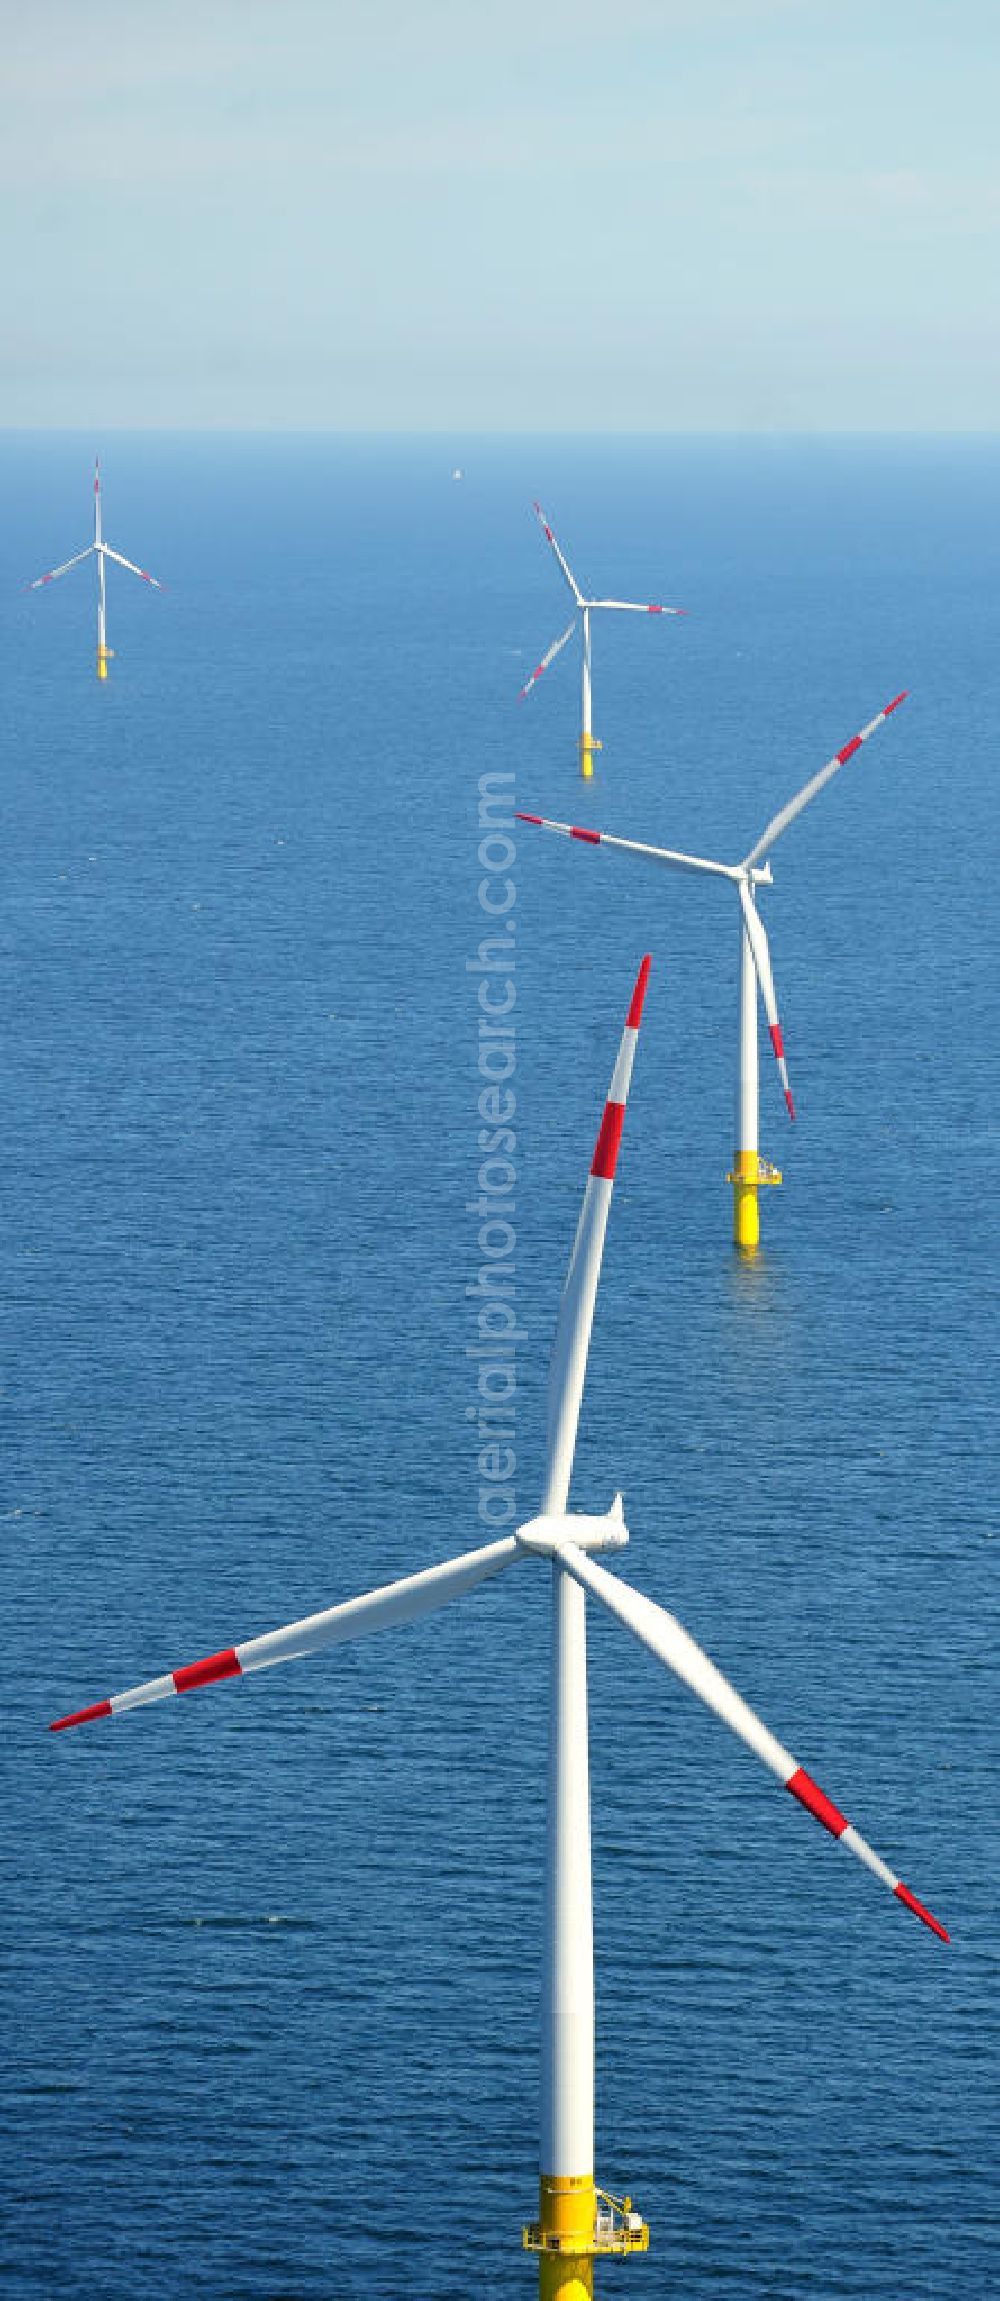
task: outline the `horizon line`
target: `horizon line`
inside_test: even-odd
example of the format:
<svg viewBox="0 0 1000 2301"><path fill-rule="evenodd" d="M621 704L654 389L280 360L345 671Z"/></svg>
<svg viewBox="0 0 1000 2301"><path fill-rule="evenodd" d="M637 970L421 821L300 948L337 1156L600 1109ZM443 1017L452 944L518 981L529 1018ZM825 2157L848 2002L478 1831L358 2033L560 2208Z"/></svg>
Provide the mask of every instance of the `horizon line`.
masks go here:
<svg viewBox="0 0 1000 2301"><path fill-rule="evenodd" d="M605 440L620 443L651 440L875 440L879 441L948 440L992 441L1000 438L1000 427L886 427L853 425L841 427L759 425L755 426L677 426L612 428L544 425L511 428L454 424L414 428L388 425L332 424L205 423L144 424L121 421L102 423L32 424L0 421L0 438L93 438L114 436L252 438L322 438L408 440Z"/></svg>

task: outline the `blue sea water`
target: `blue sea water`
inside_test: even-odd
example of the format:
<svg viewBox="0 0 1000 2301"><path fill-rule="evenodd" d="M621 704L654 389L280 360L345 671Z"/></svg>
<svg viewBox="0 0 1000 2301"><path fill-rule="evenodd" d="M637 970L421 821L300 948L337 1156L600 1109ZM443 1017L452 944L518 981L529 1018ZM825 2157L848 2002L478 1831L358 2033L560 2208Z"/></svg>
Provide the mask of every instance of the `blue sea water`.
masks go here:
<svg viewBox="0 0 1000 2301"><path fill-rule="evenodd" d="M990 1412L996 1375L1000 442L189 439L104 440L106 534L170 588L109 578L110 683L95 683L90 569L39 595L16 586L87 540L90 441L3 440L0 611L8 727L2 809L5 1860L4 2292L14 2301L514 2300L535 2290L519 2227L534 2209L547 1635L545 1571L528 1566L411 1630L56 1739L47 1719L480 1539L474 1307L477 1171L478 780L510 772L518 807L736 859L782 800L902 686L912 697L778 846L765 903L799 1120L793 1133L763 1054L761 1145L786 1174L764 1205L765 1251L744 1267L728 1246L737 930L729 894L520 828L516 840L518 1510L538 1507L547 1347L584 1176L638 957L655 957L598 1306L573 1495L594 1510L623 1488L633 1541L622 1571L681 1618L954 1936L947 1949L911 1920L607 1617L591 1622L599 2180L634 2192L654 2231L649 2258L597 2272L600 2292L727 2301L981 2301L997 2287L997 1501ZM524 706L515 691L566 618L558 576L529 515L536 492L588 586L684 603L686 623L609 619L594 636L599 775L584 793L576 771L577 667L568 648Z"/></svg>

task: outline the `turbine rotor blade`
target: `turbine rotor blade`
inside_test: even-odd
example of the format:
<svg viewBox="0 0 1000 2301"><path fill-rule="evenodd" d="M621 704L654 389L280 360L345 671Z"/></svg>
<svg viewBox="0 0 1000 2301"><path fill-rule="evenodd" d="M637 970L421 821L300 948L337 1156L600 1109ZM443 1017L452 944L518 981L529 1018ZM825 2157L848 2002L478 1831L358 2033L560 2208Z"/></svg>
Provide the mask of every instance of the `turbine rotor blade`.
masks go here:
<svg viewBox="0 0 1000 2301"><path fill-rule="evenodd" d="M608 1216L633 1064L651 962L647 955L639 967L593 1157L559 1308L549 1374L547 1467L543 1514L561 1513L566 1510Z"/></svg>
<svg viewBox="0 0 1000 2301"><path fill-rule="evenodd" d="M151 1680L54 1721L49 1729L56 1732L150 1703L212 1683L316 1652L336 1643L407 1623L460 1597L523 1555L511 1536L262 1635Z"/></svg>
<svg viewBox="0 0 1000 2301"><path fill-rule="evenodd" d="M91 544L66 562L25 584L24 589L34 589L43 587L60 577L94 553L96 546Z"/></svg>
<svg viewBox="0 0 1000 2301"><path fill-rule="evenodd" d="M740 870L735 867L607 834L523 812L516 812L516 819L592 845L604 845L680 871L717 876L732 880L740 880Z"/></svg>
<svg viewBox="0 0 1000 2301"><path fill-rule="evenodd" d="M558 564L561 572L577 606L584 606L584 601L580 589L540 505L536 500L533 505L534 510Z"/></svg>
<svg viewBox="0 0 1000 2301"><path fill-rule="evenodd" d="M636 612L646 614L674 617L685 617L689 611L682 608L667 606L660 603L643 602L639 603L613 599L588 599L582 603L589 609Z"/></svg>
<svg viewBox="0 0 1000 2301"><path fill-rule="evenodd" d="M149 573L129 561L122 555L106 544L101 547L105 557L111 559L155 588L164 588L160 581Z"/></svg>
<svg viewBox="0 0 1000 2301"><path fill-rule="evenodd" d="M575 617L570 625L548 649L519 693L518 700L524 699L571 637L576 627Z"/></svg>
<svg viewBox="0 0 1000 2301"><path fill-rule="evenodd" d="M767 938L764 926L745 880L739 881L739 894L756 973L766 1011L772 1047L777 1063L789 1116L794 1121L796 1115L789 1082Z"/></svg>
<svg viewBox="0 0 1000 2301"><path fill-rule="evenodd" d="M915 1897L778 1740L673 1615L598 1565L571 1543L556 1550L556 1559L584 1589L590 1591L740 1739L811 1815L854 1854L916 1916L944 1941L950 1939L944 1927Z"/></svg>
<svg viewBox="0 0 1000 2301"><path fill-rule="evenodd" d="M834 756L820 771L809 780L771 820L744 860L744 867L754 864L759 860L826 784L900 705L907 697L908 691L902 691Z"/></svg>

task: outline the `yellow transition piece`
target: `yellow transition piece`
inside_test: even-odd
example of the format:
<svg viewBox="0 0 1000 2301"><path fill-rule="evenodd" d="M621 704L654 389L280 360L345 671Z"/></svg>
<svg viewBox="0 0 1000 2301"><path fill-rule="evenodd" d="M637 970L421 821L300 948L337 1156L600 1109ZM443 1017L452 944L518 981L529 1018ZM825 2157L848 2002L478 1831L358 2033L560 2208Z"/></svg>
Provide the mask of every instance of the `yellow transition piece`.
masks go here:
<svg viewBox="0 0 1000 2301"><path fill-rule="evenodd" d="M756 1151L737 1152L735 1169L726 1175L726 1179L733 1187L733 1243L743 1251L753 1252L758 1247L760 1234L758 1192L761 1186L780 1186L783 1178L780 1170Z"/></svg>
<svg viewBox="0 0 1000 2301"><path fill-rule="evenodd" d="M649 2230L633 2207L631 2198L618 2199L597 2188L592 2177L541 2177L539 2221L522 2230L523 2247L539 2253L539 2301L593 2301L593 2257L625 2254L648 2250Z"/></svg>

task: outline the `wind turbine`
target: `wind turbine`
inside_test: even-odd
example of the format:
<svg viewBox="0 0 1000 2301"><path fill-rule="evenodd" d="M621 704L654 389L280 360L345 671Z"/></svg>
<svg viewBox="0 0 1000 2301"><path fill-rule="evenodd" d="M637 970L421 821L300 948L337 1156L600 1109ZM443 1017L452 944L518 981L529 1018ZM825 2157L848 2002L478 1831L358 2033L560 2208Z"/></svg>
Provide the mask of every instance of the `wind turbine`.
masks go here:
<svg viewBox="0 0 1000 2301"><path fill-rule="evenodd" d="M114 651L107 647L106 635L105 560L111 560L156 589L163 586L148 572L129 561L104 541L102 531L102 508L100 466L98 459L95 463L94 492L94 542L66 562L29 583L27 589L43 588L92 555L96 556L98 580L96 669L98 680L107 680L108 665Z"/></svg>
<svg viewBox="0 0 1000 2301"><path fill-rule="evenodd" d="M680 871L726 879L736 886L740 908L739 1040L736 1100L736 1144L733 1170L725 1178L733 1187L733 1244L750 1254L756 1252L760 1233L758 1191L760 1186L781 1184L781 1172L759 1153L759 1093L757 1039L757 991L759 986L789 1117L795 1119L767 938L756 902L756 889L773 884L768 850L832 777L907 698L904 690L855 736L777 812L741 863L726 864L521 812L516 818L590 845L604 845Z"/></svg>
<svg viewBox="0 0 1000 2301"><path fill-rule="evenodd" d="M592 731L591 615L599 611L619 611L678 617L685 614L686 610L653 603L640 603L585 597L537 500L533 507L573 599L575 611L573 619L561 636L550 646L519 693L519 700L523 700L575 632L578 614L582 624L582 690L581 713L582 727L579 742L580 770L582 776L589 779L593 774L593 753L603 747Z"/></svg>
<svg viewBox="0 0 1000 2301"><path fill-rule="evenodd" d="M594 2173L594 1977L587 1704L585 1597L589 1592L722 1720L805 1809L935 1934L947 1941L947 1933L768 1729L674 1617L596 1562L596 1553L617 1553L629 1542L619 1494L603 1516L569 1511L569 1491L603 1246L650 961L639 969L597 1139L559 1309L550 1370L546 1469L540 1512L514 1534L144 1683L54 1721L53 1732L101 1719L416 1619L463 1596L517 1561L550 1566L551 1646L542 2018L539 2218L522 2232L522 2245L539 2255L539 2301L585 2301L592 2293L593 2258L645 2250L649 2231L630 2201L597 2188Z"/></svg>

